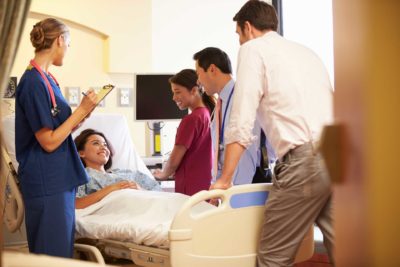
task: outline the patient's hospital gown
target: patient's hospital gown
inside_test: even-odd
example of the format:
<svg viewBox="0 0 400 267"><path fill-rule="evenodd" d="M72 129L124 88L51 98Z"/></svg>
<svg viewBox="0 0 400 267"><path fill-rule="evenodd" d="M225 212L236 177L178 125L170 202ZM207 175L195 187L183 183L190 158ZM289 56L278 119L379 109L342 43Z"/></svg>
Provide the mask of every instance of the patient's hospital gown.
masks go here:
<svg viewBox="0 0 400 267"><path fill-rule="evenodd" d="M86 168L87 173L90 177L90 181L86 184L78 187L76 195L78 198L86 196L112 184L123 181L132 181L138 184L142 188L146 190L155 191L162 191L159 183L147 175L139 171L134 171L126 169L115 169L110 172L104 173L91 168Z"/></svg>

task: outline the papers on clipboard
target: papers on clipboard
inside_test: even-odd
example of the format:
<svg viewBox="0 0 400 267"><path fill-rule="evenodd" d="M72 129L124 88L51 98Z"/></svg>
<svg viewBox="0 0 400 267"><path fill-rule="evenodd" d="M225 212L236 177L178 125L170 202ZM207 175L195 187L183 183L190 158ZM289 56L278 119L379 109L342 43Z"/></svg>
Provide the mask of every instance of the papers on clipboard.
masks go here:
<svg viewBox="0 0 400 267"><path fill-rule="evenodd" d="M108 84L109 85L105 85L101 88L97 90L96 89L96 94L97 98L96 105L92 110L88 112L88 114L93 111L95 107L96 107L100 104L101 106L101 103L105 98L115 87L114 85ZM86 93L82 92L83 95L86 96Z"/></svg>
<svg viewBox="0 0 400 267"><path fill-rule="evenodd" d="M97 105L112 91L115 87L114 85L108 84L109 85L105 85L97 92L96 96L97 94L97 103L96 103Z"/></svg>

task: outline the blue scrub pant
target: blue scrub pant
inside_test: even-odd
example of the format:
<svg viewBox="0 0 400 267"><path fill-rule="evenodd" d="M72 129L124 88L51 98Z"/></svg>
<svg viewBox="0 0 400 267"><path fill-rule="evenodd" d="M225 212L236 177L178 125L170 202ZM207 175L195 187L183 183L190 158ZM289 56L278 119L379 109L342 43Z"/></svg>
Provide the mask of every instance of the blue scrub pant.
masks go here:
<svg viewBox="0 0 400 267"><path fill-rule="evenodd" d="M58 193L53 195L27 199L25 199L25 217L28 243L30 252L40 254L44 254L61 257L71 258L73 255L73 250L75 226L75 188L69 191Z"/></svg>

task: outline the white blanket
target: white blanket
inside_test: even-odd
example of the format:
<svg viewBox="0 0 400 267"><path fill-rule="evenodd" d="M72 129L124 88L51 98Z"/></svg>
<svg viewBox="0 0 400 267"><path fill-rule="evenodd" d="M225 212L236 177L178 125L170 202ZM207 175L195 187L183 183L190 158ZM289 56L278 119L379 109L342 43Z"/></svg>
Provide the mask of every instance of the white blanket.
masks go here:
<svg viewBox="0 0 400 267"><path fill-rule="evenodd" d="M177 193L159 192L127 189L112 192L99 202L92 205L84 209L76 210L76 232L79 237L86 237L96 239L112 239L127 242L132 242L140 245L153 246L163 248L169 248L168 233L172 220L174 216L189 196ZM215 207L203 201L194 207L193 212L195 214Z"/></svg>

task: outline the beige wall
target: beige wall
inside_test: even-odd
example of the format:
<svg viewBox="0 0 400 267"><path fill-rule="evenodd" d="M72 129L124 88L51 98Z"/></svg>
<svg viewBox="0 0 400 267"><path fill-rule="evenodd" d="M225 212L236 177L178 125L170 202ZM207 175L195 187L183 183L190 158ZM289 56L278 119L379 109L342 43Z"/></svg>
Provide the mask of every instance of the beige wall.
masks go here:
<svg viewBox="0 0 400 267"><path fill-rule="evenodd" d="M12 75L20 78L29 60L33 55L33 50L29 40L29 33L34 23L43 18L50 16L61 18L71 29L72 37L71 48L65 60L65 65L61 68L52 68L51 71L55 74L61 85L62 89L67 86L78 86L85 90L92 86L98 87L106 83L112 83L120 87L133 87L134 73L173 73L185 68L194 68L193 53L208 46L215 46L224 49L230 56L235 70L236 55L239 45L232 16L236 13L246 0L218 0L218 6L214 0L205 0L200 2L196 0L174 1L152 0L87 0L83 1L73 0L32 0L31 11L12 73ZM141 156L147 156L151 155L150 148L151 134L144 122L134 122L134 107L117 107L117 101L118 89L106 98L106 108L97 108L95 112L116 112L124 114L130 127L133 140ZM172 150L176 128L176 123L166 122L167 126L162 129L162 152L167 153ZM7 100L8 104L2 105L3 114L9 114L15 103ZM198 14L207 14L208 20L199 24ZM200 34L205 32L211 33L205 38ZM224 15L219 10L225 10Z"/></svg>
<svg viewBox="0 0 400 267"><path fill-rule="evenodd" d="M151 1L145 0L116 0L112 1L102 0L87 0L83 1L73 0L33 0L29 15L11 75L20 78L29 61L33 56L33 49L29 40L29 33L36 22L46 17L53 16L61 19L70 27L72 40L70 49L61 68L54 67L50 69L60 83L62 90L68 86L80 87L82 91L92 87L100 87L105 84L110 83L115 84L117 87L133 88L134 72L149 72L151 68ZM105 107L98 107L94 112L115 112L124 114L128 122L133 140L141 156L147 155L146 144L149 138L143 122L134 122L133 107L119 107L117 104L118 88L106 98ZM11 99L6 105L2 105L2 114L9 114L14 108L14 103Z"/></svg>
<svg viewBox="0 0 400 267"><path fill-rule="evenodd" d="M70 20L101 32L110 37L109 40L109 62L108 71L116 73L131 73L151 69L151 64L151 1L147 0L117 0L113 1L105 0L87 0L83 1L77 0L33 0L31 10L37 12L51 15Z"/></svg>

